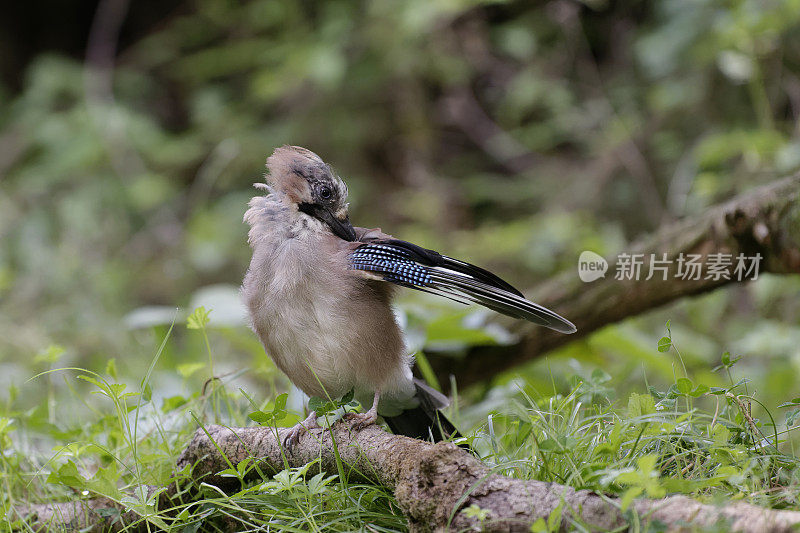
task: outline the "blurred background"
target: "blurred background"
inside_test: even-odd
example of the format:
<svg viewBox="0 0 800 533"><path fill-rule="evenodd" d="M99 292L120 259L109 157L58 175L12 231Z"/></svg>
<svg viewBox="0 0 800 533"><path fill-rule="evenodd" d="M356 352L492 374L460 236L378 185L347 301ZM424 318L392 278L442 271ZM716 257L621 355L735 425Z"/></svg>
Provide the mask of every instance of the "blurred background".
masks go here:
<svg viewBox="0 0 800 533"><path fill-rule="evenodd" d="M244 323L237 291L250 257L242 216L269 153L282 143L306 146L326 159L350 185L352 220L493 269L535 299L534 287L557 273L575 268L581 250L610 255L677 218L699 214L715 203L800 169L800 1L722 0L485 2L470 0L345 1L103 0L99 3L33 0L5 5L0 28L0 382L22 404L37 404L46 384L53 398L80 384L57 375L27 381L38 372L67 365L103 372L112 359L121 381L140 382L174 319L176 325L154 370L152 388L159 397L199 390L209 375L204 337L184 327L186 315L199 305L211 310L209 332L216 374L238 373L248 391L263 400L286 386ZM627 391L674 380L676 360L655 348L667 320L691 374L708 384L727 383L729 377L713 371L724 351L743 356L735 371L770 409L799 393L796 376L800 369L800 281L795 277L760 276L759 280L665 307L604 330L464 394L489 410L521 376L533 387L563 390L575 375L592 381L605 396L626 401ZM470 312L406 295L400 304L413 347L508 342L508 334Z"/></svg>

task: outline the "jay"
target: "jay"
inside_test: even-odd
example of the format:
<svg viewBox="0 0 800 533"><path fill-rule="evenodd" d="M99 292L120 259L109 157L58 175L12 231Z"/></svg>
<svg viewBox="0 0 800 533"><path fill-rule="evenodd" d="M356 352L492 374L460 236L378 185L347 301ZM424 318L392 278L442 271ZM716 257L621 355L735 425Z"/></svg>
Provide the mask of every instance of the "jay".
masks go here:
<svg viewBox="0 0 800 533"><path fill-rule="evenodd" d="M243 220L250 226L248 241L254 253L242 287L252 326L274 363L308 396L338 398L354 389L355 397L363 406L372 405L366 412L348 414L361 426L375 423L380 414L394 433L436 441L457 435L456 429L439 411L448 404L447 398L411 375L413 357L408 354L390 302L396 287L406 287L438 295L463 303L476 303L511 317L527 320L563 333L576 332L575 326L559 315L524 298L516 288L486 270L384 234L380 229L353 228L348 217L347 186L318 155L302 147L282 146L267 159L267 184L255 184L269 193L252 199ZM305 430L319 427L313 412L289 432L286 443L293 446Z"/></svg>

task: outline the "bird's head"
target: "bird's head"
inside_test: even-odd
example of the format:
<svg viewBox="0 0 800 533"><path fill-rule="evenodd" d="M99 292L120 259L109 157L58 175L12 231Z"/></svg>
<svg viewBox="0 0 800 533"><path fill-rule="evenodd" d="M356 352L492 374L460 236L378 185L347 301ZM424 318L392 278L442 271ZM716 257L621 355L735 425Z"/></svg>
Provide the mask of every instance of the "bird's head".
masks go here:
<svg viewBox="0 0 800 533"><path fill-rule="evenodd" d="M347 198L348 190L346 185L319 156L307 149L295 146L283 146L276 149L267 160L268 177L267 182L284 202L295 205L299 212L316 219L328 226L334 234L347 241L355 241L356 234L349 220Z"/></svg>

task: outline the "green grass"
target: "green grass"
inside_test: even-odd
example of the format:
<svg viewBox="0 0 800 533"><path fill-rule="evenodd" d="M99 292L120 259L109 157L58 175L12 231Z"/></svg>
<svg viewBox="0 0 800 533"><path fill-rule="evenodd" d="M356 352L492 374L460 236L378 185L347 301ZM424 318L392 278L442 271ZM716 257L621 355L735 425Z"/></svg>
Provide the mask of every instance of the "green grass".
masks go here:
<svg viewBox="0 0 800 533"><path fill-rule="evenodd" d="M384 488L354 483L342 476L306 475L309 466L286 470L271 478L264 476L234 494L225 494L212 485L201 484L198 497L169 509L157 509L155 495L148 495L145 487L167 485L178 456L199 424L290 426L302 415L287 408L287 394L276 394L259 399L238 385L243 372L205 381L202 387L190 385L193 372L183 369L184 388L194 392L158 398L150 383L162 355L174 342L171 326L155 349L149 367L137 385L124 384L112 358L102 373L76 368L50 369L32 379L47 382L49 391L29 408L13 387L0 410L0 481L2 488L3 529L31 530L8 510L30 503L105 496L138 513L151 529L183 532L224 530L233 520L239 530L255 530L266 525L277 531L404 531L407 524L391 493ZM753 395L746 380L737 377L739 359L725 354L716 372L727 385L706 384L688 375L667 323L667 336L652 341L654 351L674 360L673 380L662 387L645 384L621 400L615 399L620 383L598 367L582 378L583 368L562 388L551 370L548 388L516 377L481 397L463 394L450 412L482 458L495 472L523 479L549 481L619 496L624 510L635 497L658 497L681 492L708 503L741 500L772 508L796 508L800 471L791 431L800 406L800 399L788 399L783 405L788 413L782 422ZM209 340L207 313L200 308L188 318L188 329L199 330L208 360L207 372L214 365L213 345ZM224 475L241 477L256 466L248 462L230 466ZM73 418L54 416L63 401L77 406ZM43 353L42 361L55 364L62 352L54 348ZM52 388L57 378L64 382L69 398L61 398L64 388ZM480 508L462 510L480 517ZM537 530L548 530L548 524L541 521Z"/></svg>

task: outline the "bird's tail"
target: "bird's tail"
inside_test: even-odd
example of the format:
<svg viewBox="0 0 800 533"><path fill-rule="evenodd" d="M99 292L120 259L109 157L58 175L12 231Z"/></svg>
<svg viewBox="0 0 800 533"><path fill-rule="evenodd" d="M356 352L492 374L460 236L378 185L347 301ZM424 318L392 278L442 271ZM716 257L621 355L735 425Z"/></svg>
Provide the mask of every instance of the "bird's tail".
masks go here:
<svg viewBox="0 0 800 533"><path fill-rule="evenodd" d="M383 417L387 424L394 434L404 435L409 437L436 442L454 438L460 438L461 435L456 428L439 410L449 405L449 400L444 395L432 388L422 381L415 379L416 396L419 401L419 406L405 410L400 415L389 417Z"/></svg>

